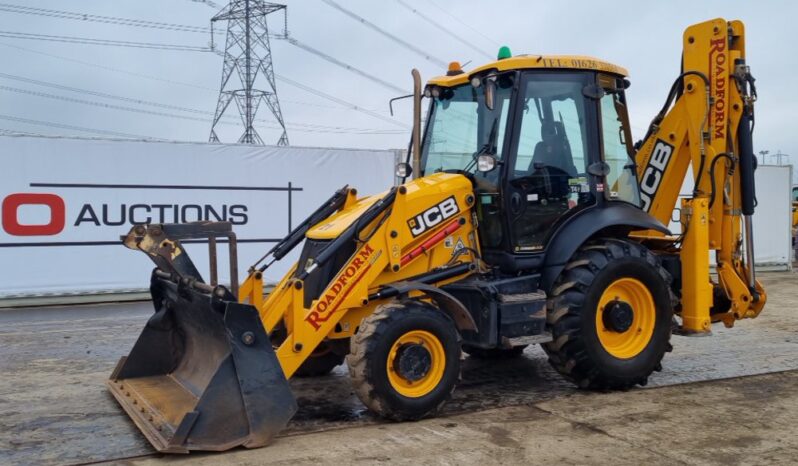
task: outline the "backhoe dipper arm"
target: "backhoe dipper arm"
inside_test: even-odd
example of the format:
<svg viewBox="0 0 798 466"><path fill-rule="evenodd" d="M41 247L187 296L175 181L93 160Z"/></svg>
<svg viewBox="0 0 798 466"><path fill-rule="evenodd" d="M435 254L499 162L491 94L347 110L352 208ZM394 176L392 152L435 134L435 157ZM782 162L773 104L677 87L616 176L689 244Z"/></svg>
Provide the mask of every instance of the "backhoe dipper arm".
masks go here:
<svg viewBox="0 0 798 466"><path fill-rule="evenodd" d="M641 207L666 225L672 217L688 167L692 168L695 181L691 196L681 201L680 218L682 225L679 250L682 272L682 307L683 331L690 333L709 333L711 321L722 321L730 327L737 318L756 317L764 305L766 297L754 274L753 243L751 220L755 205L754 175L755 161L751 139L756 95L749 69L745 62L745 44L743 23L716 19L692 26L685 31L683 41L682 72L672 87L662 111L654 119L636 154L641 195ZM709 250L716 251L719 286L730 303L713 302L713 285L709 272ZM648 237L660 236L655 232L647 232Z"/></svg>

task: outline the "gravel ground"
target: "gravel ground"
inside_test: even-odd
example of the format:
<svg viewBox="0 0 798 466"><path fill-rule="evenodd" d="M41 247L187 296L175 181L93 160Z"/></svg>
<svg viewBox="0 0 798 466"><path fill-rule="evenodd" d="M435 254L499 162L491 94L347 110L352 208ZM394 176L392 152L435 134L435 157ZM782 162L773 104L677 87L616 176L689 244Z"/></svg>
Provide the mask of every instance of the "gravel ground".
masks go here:
<svg viewBox="0 0 798 466"><path fill-rule="evenodd" d="M480 420L482 412L514 416L513 427L502 427L501 416L494 418L495 442L511 442L517 432L529 432L520 438L527 439L553 415L551 436L577 421L546 412L548 404L574 406L568 415L578 420L580 413L588 418L597 412L594 404L617 400L617 405L631 403L644 411L665 392L650 388L798 369L798 275L791 273L760 273L770 300L760 318L738 323L735 329L713 328L713 337L673 337L674 351L666 356L663 371L652 376L647 388L618 394L583 393L566 384L550 369L540 348L531 346L520 359L488 363L468 359L464 360L463 381L439 419L405 425L390 424L370 416L353 394L343 366L329 376L291 381L301 409L276 444L260 451L260 460L304 460L296 455L279 455L289 445L299 445L297 438L329 435L340 444L353 427L365 438L411 431L420 425L443 426L459 416ZM121 356L127 354L152 310L148 303L0 310L0 464L74 464L145 457L154 458L153 451L102 385ZM677 424L669 426L697 442L730 441L722 432L704 428L692 431ZM785 385L792 375L744 379L749 394L771 393L774 380ZM414 436L449 439L451 444L463 444L459 429L448 433L445 427L439 435L418 433ZM706 409L722 410L734 405L716 394L731 389L718 382L717 392L705 388L719 404ZM591 427L579 428L576 437L583 436L587 446L604 438ZM667 405L689 416L689 411L704 406L697 400L682 405L676 402ZM639 456L631 463L668 458L652 450L651 457ZM254 458L241 450L222 457L235 463L235 458ZM781 406L794 418L798 418L795 401ZM602 422L627 422L609 412ZM674 393L691 393L693 384L672 389ZM603 456L586 456L572 462L601 461ZM556 452L568 453L568 447L541 458L564 460ZM431 462L448 462L447 457L424 457ZM532 448L535 442L525 439L518 448ZM772 427L761 422L754 427L764 432ZM652 418L654 427L646 431L658 432L659 420ZM394 453L384 453L388 459L398 460ZM190 456L220 460L221 456ZM599 428L611 434L613 425ZM544 435L539 442L552 442ZM638 441L622 438L620 443ZM675 455L676 463L686 459ZM480 455L468 457L476 462ZM451 445L440 451L452 451Z"/></svg>

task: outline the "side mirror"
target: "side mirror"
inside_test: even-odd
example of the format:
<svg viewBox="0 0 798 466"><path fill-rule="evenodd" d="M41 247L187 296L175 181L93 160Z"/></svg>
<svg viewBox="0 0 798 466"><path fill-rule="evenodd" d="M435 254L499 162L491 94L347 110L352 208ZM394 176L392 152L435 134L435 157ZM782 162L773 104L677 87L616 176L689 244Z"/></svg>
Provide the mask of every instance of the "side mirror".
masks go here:
<svg viewBox="0 0 798 466"><path fill-rule="evenodd" d="M412 174L413 170L411 165L405 162L401 162L396 165L395 169L395 173L396 177L401 178L407 178Z"/></svg>
<svg viewBox="0 0 798 466"><path fill-rule="evenodd" d="M496 75L487 75L489 76L480 77L476 76L471 79L471 86L476 89L484 85L485 87L484 92L485 106L491 111L493 111L495 107L496 81Z"/></svg>
<svg viewBox="0 0 798 466"><path fill-rule="evenodd" d="M489 111L493 111L495 107L495 100L496 82L494 77L488 77L485 81L485 92L484 90L485 98L485 104Z"/></svg>
<svg viewBox="0 0 798 466"><path fill-rule="evenodd" d="M492 171L497 165L497 161L495 156L490 154L483 154L478 156L477 161L477 169L479 172L486 173Z"/></svg>

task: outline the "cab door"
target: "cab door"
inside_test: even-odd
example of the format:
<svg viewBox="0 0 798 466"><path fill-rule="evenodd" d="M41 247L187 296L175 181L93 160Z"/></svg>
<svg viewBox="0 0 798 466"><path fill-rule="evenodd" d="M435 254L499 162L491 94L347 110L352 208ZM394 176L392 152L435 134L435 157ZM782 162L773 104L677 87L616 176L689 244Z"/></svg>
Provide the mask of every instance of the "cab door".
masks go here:
<svg viewBox="0 0 798 466"><path fill-rule="evenodd" d="M582 72L557 72L548 70L524 73L519 90L514 132L505 173L506 178L503 188L510 251L514 253L532 253L544 250L556 223L565 216L596 203L596 187L592 176L587 173L590 164L599 159L598 146L598 125L596 116L597 102L584 94L586 86L595 85L596 73Z"/></svg>

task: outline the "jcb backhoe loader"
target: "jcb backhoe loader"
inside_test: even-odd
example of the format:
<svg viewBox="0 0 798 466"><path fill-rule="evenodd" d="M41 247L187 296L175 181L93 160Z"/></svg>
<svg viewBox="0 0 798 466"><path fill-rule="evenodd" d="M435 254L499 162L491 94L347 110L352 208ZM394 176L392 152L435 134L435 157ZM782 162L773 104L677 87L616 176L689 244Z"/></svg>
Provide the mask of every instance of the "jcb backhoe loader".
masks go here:
<svg viewBox="0 0 798 466"><path fill-rule="evenodd" d="M108 381L109 389L157 450L167 453L263 446L291 419L297 405L286 380L300 373L319 375L346 361L355 392L369 409L391 420L413 420L435 413L446 402L460 379L461 350L475 357L519 354L525 345L542 344L554 369L581 388L622 389L645 384L671 347L670 334L704 335L715 321L730 327L739 319L757 317L766 302L765 292L755 278L751 219L755 204L752 132L756 94L746 61L743 23L716 19L689 27L684 34L681 70L643 140L633 146L624 92L630 85L623 68L586 56L513 55L502 47L497 60L467 72L452 62L446 75L430 80L423 89L415 71L414 126L408 161L397 170L412 179L375 196L358 197L354 188L343 187L249 269L248 277L238 286L234 235L228 223L136 225L124 240L125 246L145 252L157 265L150 282L155 312L129 355L121 360ZM302 243L300 259L268 295L264 296L263 271ZM210 280L203 280L180 241L207 237L212 261ZM215 251L221 241L230 246L232 286L217 284ZM680 201L678 235L667 229L689 168L695 179L692 195ZM425 131L420 126L421 98L430 99ZM718 278L710 274L710 251L714 252Z"/></svg>

